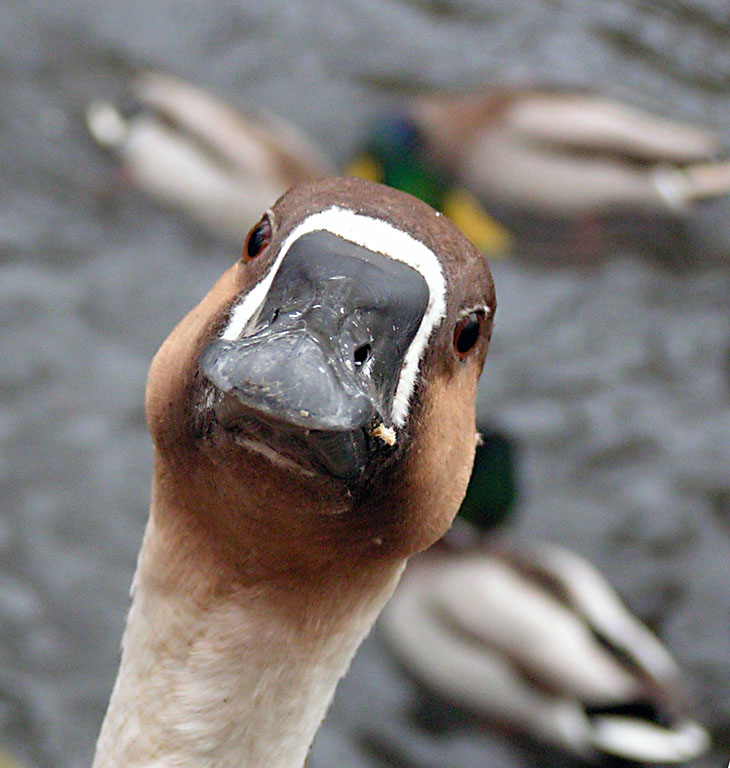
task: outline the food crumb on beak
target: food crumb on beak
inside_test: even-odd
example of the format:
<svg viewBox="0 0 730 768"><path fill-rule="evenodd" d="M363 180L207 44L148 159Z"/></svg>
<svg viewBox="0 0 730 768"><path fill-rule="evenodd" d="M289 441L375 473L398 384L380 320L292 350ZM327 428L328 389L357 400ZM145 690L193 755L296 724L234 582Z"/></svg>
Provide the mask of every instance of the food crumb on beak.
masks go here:
<svg viewBox="0 0 730 768"><path fill-rule="evenodd" d="M393 447L396 443L396 433L394 427L387 427L382 422L374 428L372 432L372 436L380 439L389 446Z"/></svg>
<svg viewBox="0 0 730 768"><path fill-rule="evenodd" d="M476 447L480 447L484 445L484 441L483 436L480 432L476 432Z"/></svg>

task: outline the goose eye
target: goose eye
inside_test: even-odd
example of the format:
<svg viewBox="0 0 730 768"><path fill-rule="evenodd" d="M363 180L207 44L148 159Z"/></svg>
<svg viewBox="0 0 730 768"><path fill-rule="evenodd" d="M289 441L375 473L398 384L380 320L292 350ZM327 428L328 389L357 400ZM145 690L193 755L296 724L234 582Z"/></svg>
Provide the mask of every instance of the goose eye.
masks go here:
<svg viewBox="0 0 730 768"><path fill-rule="evenodd" d="M257 224L252 228L247 237L243 249L243 258L245 262L253 261L268 245L271 239L272 233L271 223L268 215L266 213Z"/></svg>
<svg viewBox="0 0 730 768"><path fill-rule="evenodd" d="M457 324L455 328L453 340L454 348L458 357L463 360L474 348L478 340L485 317L485 313L482 309L478 311L472 312L462 318Z"/></svg>

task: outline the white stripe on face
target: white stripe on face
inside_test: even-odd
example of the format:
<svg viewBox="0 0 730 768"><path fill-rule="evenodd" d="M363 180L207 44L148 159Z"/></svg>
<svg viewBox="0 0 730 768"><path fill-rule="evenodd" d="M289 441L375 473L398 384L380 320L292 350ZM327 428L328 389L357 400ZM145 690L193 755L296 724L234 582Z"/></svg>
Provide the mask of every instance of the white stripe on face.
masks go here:
<svg viewBox="0 0 730 768"><path fill-rule="evenodd" d="M414 389L419 364L431 334L446 314L446 284L440 264L434 253L421 242L384 220L373 218L334 206L326 210L309 216L290 232L283 244L275 261L269 271L231 312L230 319L222 335L223 340L239 339L247 325L264 303L272 282L288 250L297 239L311 232L324 230L362 247L406 264L420 273L428 284L429 300L419 328L405 355L394 398L391 417L396 426L402 427L408 416L410 399Z"/></svg>

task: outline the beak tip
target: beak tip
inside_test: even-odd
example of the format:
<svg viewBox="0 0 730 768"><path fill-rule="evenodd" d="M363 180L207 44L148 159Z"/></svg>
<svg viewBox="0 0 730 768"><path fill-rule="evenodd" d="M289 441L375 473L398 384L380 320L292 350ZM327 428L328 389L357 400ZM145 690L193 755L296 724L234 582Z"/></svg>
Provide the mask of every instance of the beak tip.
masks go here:
<svg viewBox="0 0 730 768"><path fill-rule="evenodd" d="M232 384L229 377L226 372L226 362L223 354L229 346L223 341L217 341L208 345L199 358L199 367L204 377L219 389L224 392L229 392L232 388Z"/></svg>

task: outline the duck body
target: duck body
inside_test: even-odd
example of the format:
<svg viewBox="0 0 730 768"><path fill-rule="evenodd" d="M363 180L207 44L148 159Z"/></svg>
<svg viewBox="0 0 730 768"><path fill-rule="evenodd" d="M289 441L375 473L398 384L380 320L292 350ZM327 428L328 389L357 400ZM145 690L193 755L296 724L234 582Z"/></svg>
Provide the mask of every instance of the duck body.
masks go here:
<svg viewBox="0 0 730 768"><path fill-rule="evenodd" d="M723 148L717 136L705 128L672 121L596 95L544 90L493 89L464 94L426 96L415 100L407 112L422 135L423 148L437 164L453 173L461 182L480 197L532 212L558 216L576 216L627 209L654 213L683 212L694 199L730 192L730 162L715 160Z"/></svg>
<svg viewBox="0 0 730 768"><path fill-rule="evenodd" d="M92 103L87 110L87 123L93 137L120 157L125 177L155 200L180 211L215 234L240 243L261 212L292 185L332 174L335 168L320 149L292 125L269 113L245 114L179 79L161 73L149 72L137 75L130 84L129 97L134 106L127 115L110 103L102 100Z"/></svg>
<svg viewBox="0 0 730 768"><path fill-rule="evenodd" d="M475 91L425 94L377 121L351 169L357 174L419 194L419 188L438 189L429 202L452 217L479 246L498 255L508 244L520 255L548 252L564 258L592 256L622 245L676 248L688 216L697 202L730 193L730 159L718 136L703 127L669 120L594 94L531 88L489 86ZM485 218L485 213L508 229L507 237Z"/></svg>
<svg viewBox="0 0 730 768"><path fill-rule="evenodd" d="M490 547L476 546L456 554L445 546L415 558L382 619L381 627L398 657L416 678L441 697L498 725L559 746L586 759L619 758L637 763L674 764L691 760L706 751L710 743L705 730L688 716L688 700L677 664L656 637L630 614L606 581L582 557L561 548L547 545L520 546L504 542Z"/></svg>
<svg viewBox="0 0 730 768"><path fill-rule="evenodd" d="M148 381L145 410L156 451L150 517L140 554L118 676L97 745L94 766L232 766L300 768L341 675L399 579L407 557L436 541L449 526L465 491L475 448L475 395L494 310L494 293L485 260L449 222L412 197L360 180L330 179L293 188L251 229L242 260L225 273L199 305L178 325L153 359Z"/></svg>

